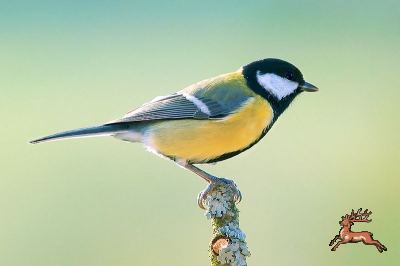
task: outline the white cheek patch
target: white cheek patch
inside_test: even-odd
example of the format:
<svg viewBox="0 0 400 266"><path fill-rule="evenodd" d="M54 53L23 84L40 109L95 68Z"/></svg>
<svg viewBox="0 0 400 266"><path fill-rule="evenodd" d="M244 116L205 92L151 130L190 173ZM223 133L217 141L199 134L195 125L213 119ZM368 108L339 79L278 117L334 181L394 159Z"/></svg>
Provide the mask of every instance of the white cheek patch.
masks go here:
<svg viewBox="0 0 400 266"><path fill-rule="evenodd" d="M294 92L297 88L299 84L297 82L291 81L285 78L283 78L275 74L270 73L262 74L259 70L256 75L258 83L266 90L280 100L290 94Z"/></svg>
<svg viewBox="0 0 400 266"><path fill-rule="evenodd" d="M199 109L204 113L208 115L211 115L211 113L207 105L204 103L199 99L192 95L186 94L182 94L185 98L191 102Z"/></svg>

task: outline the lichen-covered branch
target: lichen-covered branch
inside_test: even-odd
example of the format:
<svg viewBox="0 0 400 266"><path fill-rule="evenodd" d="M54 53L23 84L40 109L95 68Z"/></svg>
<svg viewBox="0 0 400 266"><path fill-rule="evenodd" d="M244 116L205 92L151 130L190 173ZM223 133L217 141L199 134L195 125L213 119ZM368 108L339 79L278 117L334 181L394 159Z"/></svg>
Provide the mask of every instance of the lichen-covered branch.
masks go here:
<svg viewBox="0 0 400 266"><path fill-rule="evenodd" d="M246 237L239 226L239 211L236 206L232 190L229 185L224 186L222 183L216 186L208 195L204 205L207 209L204 215L209 219L211 219L213 234L210 244L209 255L212 266L242 266L247 265L246 258L251 255L247 247Z"/></svg>

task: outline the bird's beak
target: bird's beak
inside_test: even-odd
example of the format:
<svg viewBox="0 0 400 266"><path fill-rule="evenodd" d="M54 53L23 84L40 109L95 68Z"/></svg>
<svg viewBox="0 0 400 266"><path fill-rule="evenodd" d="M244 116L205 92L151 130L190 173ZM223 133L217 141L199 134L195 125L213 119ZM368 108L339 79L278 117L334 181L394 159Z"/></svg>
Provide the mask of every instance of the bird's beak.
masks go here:
<svg viewBox="0 0 400 266"><path fill-rule="evenodd" d="M302 91L311 92L316 92L320 90L317 87L310 83L306 82L303 83L303 84L299 86Z"/></svg>

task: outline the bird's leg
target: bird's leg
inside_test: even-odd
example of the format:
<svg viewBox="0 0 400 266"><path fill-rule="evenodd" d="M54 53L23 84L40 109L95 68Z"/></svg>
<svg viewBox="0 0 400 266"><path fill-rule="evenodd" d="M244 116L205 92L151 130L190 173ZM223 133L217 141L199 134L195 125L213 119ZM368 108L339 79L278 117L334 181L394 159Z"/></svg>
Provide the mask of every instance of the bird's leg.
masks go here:
<svg viewBox="0 0 400 266"><path fill-rule="evenodd" d="M226 185L230 186L234 193L234 198L237 204L238 203L240 202L242 197L240 191L237 187L233 180L228 179L224 178L220 178L212 175L206 172L191 164L178 162L179 165L188 170L196 174L208 182L209 184L205 190L201 191L198 195L197 200L198 200L198 204L202 209L206 209L203 204L203 201L206 200L208 193L213 190L213 188L217 185L222 183Z"/></svg>

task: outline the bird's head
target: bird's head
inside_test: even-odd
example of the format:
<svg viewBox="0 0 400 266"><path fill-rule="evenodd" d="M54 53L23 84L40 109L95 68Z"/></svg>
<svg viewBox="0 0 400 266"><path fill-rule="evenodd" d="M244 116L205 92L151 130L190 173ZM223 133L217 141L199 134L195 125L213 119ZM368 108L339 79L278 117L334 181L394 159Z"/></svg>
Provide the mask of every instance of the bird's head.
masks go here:
<svg viewBox="0 0 400 266"><path fill-rule="evenodd" d="M318 91L317 87L305 81L300 70L293 65L285 61L278 59L267 58L253 62L243 67L243 74L249 87L258 94L266 98L269 102L276 103L287 100L290 102L296 96L303 91L310 92Z"/></svg>

